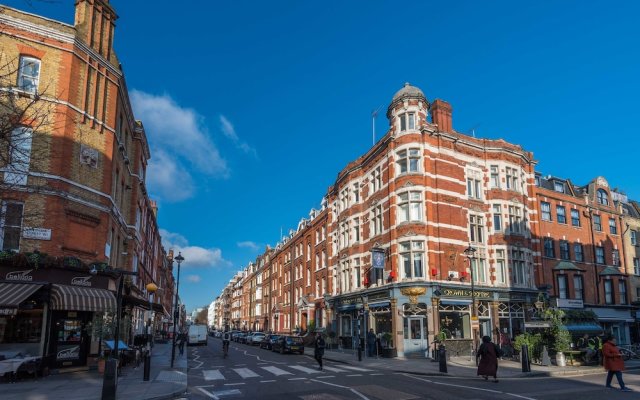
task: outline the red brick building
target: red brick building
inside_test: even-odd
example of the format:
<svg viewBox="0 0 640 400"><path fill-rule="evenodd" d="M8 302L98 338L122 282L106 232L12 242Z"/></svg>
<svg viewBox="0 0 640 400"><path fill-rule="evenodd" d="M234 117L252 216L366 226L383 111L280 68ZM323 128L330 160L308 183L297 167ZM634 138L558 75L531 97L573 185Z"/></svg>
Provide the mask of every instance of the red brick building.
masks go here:
<svg viewBox="0 0 640 400"><path fill-rule="evenodd" d="M115 294L119 281L117 270L137 272L137 277L127 277L124 294L124 317L121 331L127 340L142 331L149 299L144 286L152 281L162 289L154 299L158 330L167 328L173 293L171 266L161 245L156 216L157 208L146 192L145 175L150 154L144 127L133 115L122 68L113 48L116 13L107 0L80 0L75 2L75 23L70 25L2 6L0 12L0 46L2 50L2 97L5 107L10 99L17 99L12 110L0 117L18 122L7 135L10 163L3 169L1 195L3 213L0 223L0 248L5 269L3 291L16 290L27 297L12 296L22 302L0 305L11 318L0 317L0 329L4 334L0 346L34 347L33 354L47 355L55 366L83 365L102 349L99 338L110 335L103 323L115 309ZM28 285L16 281L14 271L27 272L41 268L50 271L50 275L37 277L55 283L50 292L47 285ZM32 332L16 331L21 317L42 321ZM65 275L69 270L76 274L67 282L56 282L53 275ZM32 301L37 305L27 310L23 305ZM69 289L75 285L84 289Z"/></svg>

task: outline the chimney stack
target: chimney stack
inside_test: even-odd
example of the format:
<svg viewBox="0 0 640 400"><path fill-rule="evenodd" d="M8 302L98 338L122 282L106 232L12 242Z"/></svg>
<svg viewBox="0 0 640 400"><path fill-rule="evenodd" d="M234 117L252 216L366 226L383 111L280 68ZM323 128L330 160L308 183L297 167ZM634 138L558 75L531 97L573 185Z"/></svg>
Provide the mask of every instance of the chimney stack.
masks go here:
<svg viewBox="0 0 640 400"><path fill-rule="evenodd" d="M453 132L452 125L452 109L450 104L444 100L436 99L431 106L432 122L438 126L438 130L442 132Z"/></svg>

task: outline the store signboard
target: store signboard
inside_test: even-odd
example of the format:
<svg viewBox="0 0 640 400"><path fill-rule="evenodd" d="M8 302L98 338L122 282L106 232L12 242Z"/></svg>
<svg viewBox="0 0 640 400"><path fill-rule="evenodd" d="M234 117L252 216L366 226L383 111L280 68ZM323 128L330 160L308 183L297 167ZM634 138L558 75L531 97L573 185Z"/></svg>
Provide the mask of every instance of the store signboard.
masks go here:
<svg viewBox="0 0 640 400"><path fill-rule="evenodd" d="M557 307L560 308L576 308L580 309L584 308L584 305L583 300L569 299L564 299L558 298L556 299L557 303Z"/></svg>

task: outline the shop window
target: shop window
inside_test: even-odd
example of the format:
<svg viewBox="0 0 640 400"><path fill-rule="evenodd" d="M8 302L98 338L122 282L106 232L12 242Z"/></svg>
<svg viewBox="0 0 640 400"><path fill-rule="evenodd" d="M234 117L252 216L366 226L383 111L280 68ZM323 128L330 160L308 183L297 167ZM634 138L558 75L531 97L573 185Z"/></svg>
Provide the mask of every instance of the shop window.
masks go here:
<svg viewBox="0 0 640 400"><path fill-rule="evenodd" d="M470 320L470 314L467 312L440 312L440 322L441 332L445 335L447 339L469 339L472 337Z"/></svg>
<svg viewBox="0 0 640 400"><path fill-rule="evenodd" d="M37 309L25 310L19 309L15 315L4 315L0 316L0 344L27 343L39 344L41 339L42 329L43 310L41 306Z"/></svg>

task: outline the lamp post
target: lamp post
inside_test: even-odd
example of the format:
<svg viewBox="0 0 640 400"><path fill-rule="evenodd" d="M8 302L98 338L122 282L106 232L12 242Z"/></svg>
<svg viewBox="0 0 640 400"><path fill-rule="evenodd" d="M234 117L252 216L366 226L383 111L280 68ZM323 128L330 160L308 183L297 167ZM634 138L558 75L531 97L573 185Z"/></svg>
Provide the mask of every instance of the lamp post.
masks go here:
<svg viewBox="0 0 640 400"><path fill-rule="evenodd" d="M153 282L146 284L146 288L149 295L149 316L147 326L147 349L145 357L143 381L149 381L150 377L150 369L151 349L151 345L153 336L152 325L152 318L153 314L152 305L152 295L157 291L158 287Z"/></svg>
<svg viewBox="0 0 640 400"><path fill-rule="evenodd" d="M110 357L105 364L105 371L103 377L102 400L116 400L117 385L119 343L120 329L120 325L122 302L122 294L125 275L133 276L137 276L137 272L133 272L115 269L114 272L118 274L118 286L116 296L116 321L114 343L114 347Z"/></svg>
<svg viewBox="0 0 640 400"><path fill-rule="evenodd" d="M183 255L182 257L180 251L178 255L174 258L178 265L177 278L174 306L173 325L172 345L171 362L171 368L175 367L174 366L175 352L176 340L176 332L178 320L178 300L179 290L180 272L180 268L181 264L184 260Z"/></svg>
<svg viewBox="0 0 640 400"><path fill-rule="evenodd" d="M469 261L471 280L471 289L472 305L471 316L472 336L472 340L474 349L477 353L477 329L479 325L478 320L476 303L475 294L475 274L474 270L473 259L477 249L471 246L470 243L469 247L464 250L464 252L467 257Z"/></svg>

